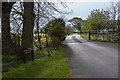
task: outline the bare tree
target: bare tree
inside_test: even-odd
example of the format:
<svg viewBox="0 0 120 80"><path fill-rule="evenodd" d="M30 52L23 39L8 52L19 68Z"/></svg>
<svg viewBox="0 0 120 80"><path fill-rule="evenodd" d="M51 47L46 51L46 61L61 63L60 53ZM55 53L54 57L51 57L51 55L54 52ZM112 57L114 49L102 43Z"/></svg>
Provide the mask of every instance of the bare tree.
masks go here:
<svg viewBox="0 0 120 80"><path fill-rule="evenodd" d="M118 2L110 2L110 7L108 9L109 12L111 16L112 21L113 20L115 20L118 13Z"/></svg>
<svg viewBox="0 0 120 80"><path fill-rule="evenodd" d="M117 24L118 14L119 16L118 7L119 3L120 5L119 0L116 2L110 2L110 5L107 9L110 14L110 16L111 22L110 20L111 25L113 28L113 30L117 30L118 29Z"/></svg>
<svg viewBox="0 0 120 80"><path fill-rule="evenodd" d="M36 2L35 7L36 7L35 10L36 16L36 20L35 18L37 32L38 36L38 40L40 45L40 50L41 48L41 36L39 34L41 27L45 26L50 20L55 19L56 19L58 15L63 14L69 14L69 11L65 11L67 10L63 11L58 8L59 7L55 5L57 4L53 2L50 2L46 0L47 1L44 1ZM64 2L60 2L59 5L63 6L64 8L67 7ZM46 39L47 41L47 37L46 35Z"/></svg>
<svg viewBox="0 0 120 80"><path fill-rule="evenodd" d="M22 34L23 22L23 3L21 2L16 2L13 6L12 10L11 8L10 19L10 24L11 32L13 36L14 40L12 41L16 43L16 45L20 47L20 37L21 39L20 35Z"/></svg>
<svg viewBox="0 0 120 80"><path fill-rule="evenodd" d="M120 0L118 3L118 42L120 39Z"/></svg>

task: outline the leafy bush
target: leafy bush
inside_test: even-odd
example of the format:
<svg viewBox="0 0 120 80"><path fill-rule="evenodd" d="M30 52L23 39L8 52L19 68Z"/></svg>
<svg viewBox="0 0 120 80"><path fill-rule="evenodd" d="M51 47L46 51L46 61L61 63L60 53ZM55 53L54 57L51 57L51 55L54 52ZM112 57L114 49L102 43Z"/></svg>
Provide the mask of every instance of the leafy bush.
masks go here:
<svg viewBox="0 0 120 80"><path fill-rule="evenodd" d="M50 21L47 26L50 27L48 29L48 33L50 37L54 40L54 39L59 38L57 40L59 41L57 42L62 41L65 39L65 23L63 19L56 19L51 21Z"/></svg>
<svg viewBox="0 0 120 80"><path fill-rule="evenodd" d="M15 68L18 67L19 63L18 64L17 56L15 55L3 55L2 58L2 72L6 72L10 71L10 70Z"/></svg>

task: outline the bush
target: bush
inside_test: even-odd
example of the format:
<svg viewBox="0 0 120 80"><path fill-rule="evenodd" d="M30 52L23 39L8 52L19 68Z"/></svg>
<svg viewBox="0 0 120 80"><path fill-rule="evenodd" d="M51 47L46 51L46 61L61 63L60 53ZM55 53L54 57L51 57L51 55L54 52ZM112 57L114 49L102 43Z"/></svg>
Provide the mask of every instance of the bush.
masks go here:
<svg viewBox="0 0 120 80"><path fill-rule="evenodd" d="M6 72L10 71L10 70L15 68L18 67L19 63L18 64L17 56L15 55L3 55L2 58L2 72Z"/></svg>
<svg viewBox="0 0 120 80"><path fill-rule="evenodd" d="M11 62L11 61L16 59L16 55L3 55L2 58L2 62L5 63Z"/></svg>
<svg viewBox="0 0 120 80"><path fill-rule="evenodd" d="M58 38L54 38L53 36L52 41L53 48L54 47L58 46L62 43L61 42Z"/></svg>
<svg viewBox="0 0 120 80"><path fill-rule="evenodd" d="M52 41L54 41L55 42L54 45L56 42L55 40L57 40L58 44L61 43L61 41L63 41L65 39L65 23L63 19L56 19L49 22L48 25L47 25L49 28L48 28L48 33L50 37L52 38ZM54 39L56 39L54 40Z"/></svg>

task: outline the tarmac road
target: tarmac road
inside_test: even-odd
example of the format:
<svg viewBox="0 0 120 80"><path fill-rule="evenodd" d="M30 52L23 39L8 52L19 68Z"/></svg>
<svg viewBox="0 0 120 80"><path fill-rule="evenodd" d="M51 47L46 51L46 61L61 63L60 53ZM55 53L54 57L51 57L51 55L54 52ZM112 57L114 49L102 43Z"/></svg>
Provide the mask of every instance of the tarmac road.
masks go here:
<svg viewBox="0 0 120 80"><path fill-rule="evenodd" d="M101 42L89 42L80 36L76 34L72 35L74 36L67 36L64 42L63 42L66 46L66 51L68 58L69 65L71 69L71 78L118 78L118 45L117 43Z"/></svg>

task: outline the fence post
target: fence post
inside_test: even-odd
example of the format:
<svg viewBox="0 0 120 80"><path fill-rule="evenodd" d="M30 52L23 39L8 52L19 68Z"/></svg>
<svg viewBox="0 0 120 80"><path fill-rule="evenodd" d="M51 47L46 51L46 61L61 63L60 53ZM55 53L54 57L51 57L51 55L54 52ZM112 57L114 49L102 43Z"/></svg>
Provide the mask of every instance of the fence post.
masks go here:
<svg viewBox="0 0 120 80"><path fill-rule="evenodd" d="M104 31L102 30L103 39L103 41L105 36L104 35Z"/></svg>
<svg viewBox="0 0 120 80"><path fill-rule="evenodd" d="M90 29L88 32L88 38L90 41Z"/></svg>

